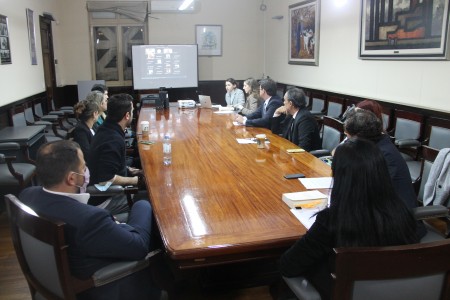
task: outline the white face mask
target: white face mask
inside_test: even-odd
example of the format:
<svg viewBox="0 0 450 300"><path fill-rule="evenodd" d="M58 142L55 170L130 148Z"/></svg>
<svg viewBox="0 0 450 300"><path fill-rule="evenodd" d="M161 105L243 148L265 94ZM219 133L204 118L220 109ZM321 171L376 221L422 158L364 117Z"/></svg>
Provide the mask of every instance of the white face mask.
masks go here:
<svg viewBox="0 0 450 300"><path fill-rule="evenodd" d="M79 174L81 173L73 172L76 174L84 177L84 182L82 186L78 186L78 185L76 186L80 188L80 193L86 193L86 190L89 183L90 177L90 172L88 168L89 167L86 167L84 173L85 174Z"/></svg>

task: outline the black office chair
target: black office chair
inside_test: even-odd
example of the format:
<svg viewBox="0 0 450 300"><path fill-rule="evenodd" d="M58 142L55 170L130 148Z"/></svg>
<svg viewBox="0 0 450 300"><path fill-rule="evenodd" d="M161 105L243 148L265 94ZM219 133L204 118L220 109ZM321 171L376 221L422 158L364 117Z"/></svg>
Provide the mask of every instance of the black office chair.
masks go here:
<svg viewBox="0 0 450 300"><path fill-rule="evenodd" d="M9 217L13 243L20 265L28 284L33 299L76 299L76 294L93 287L97 287L105 285L148 267L150 262L160 250L149 253L145 259L140 261L125 261L113 263L95 272L90 279L81 280L71 275L68 260L68 246L65 242L64 235L64 223L56 221L49 220L38 215L14 196L5 196Z"/></svg>

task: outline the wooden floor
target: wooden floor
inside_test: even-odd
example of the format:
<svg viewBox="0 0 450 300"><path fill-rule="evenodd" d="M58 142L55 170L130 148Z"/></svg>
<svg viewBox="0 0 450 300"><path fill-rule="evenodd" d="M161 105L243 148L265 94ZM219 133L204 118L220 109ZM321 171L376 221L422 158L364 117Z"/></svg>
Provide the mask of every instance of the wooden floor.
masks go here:
<svg viewBox="0 0 450 300"><path fill-rule="evenodd" d="M0 214L0 300L29 300L31 299L26 281L21 272L14 250L12 243L8 223L7 216L4 212ZM261 287L238 289L233 289L220 292L210 292L193 288L187 288L183 298L187 300L204 300L208 299L225 300L235 299L238 300L272 300L268 286Z"/></svg>

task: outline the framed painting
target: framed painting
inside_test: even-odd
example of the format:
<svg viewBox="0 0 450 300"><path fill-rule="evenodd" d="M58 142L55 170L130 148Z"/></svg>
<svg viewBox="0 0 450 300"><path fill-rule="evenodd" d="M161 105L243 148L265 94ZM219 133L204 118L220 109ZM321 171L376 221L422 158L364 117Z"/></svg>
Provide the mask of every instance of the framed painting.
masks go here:
<svg viewBox="0 0 450 300"><path fill-rule="evenodd" d="M10 44L9 33L7 17L2 15L0 15L0 60L1 64L10 64L12 63L11 56Z"/></svg>
<svg viewBox="0 0 450 300"><path fill-rule="evenodd" d="M222 25L196 25L196 42L198 46L198 56L222 56Z"/></svg>
<svg viewBox="0 0 450 300"><path fill-rule="evenodd" d="M392 0L381 1L377 0L362 0L362 4L360 28L360 49L359 54L361 59L400 59L421 60L432 59L436 60L448 59L448 45L447 47L448 36L449 0L432 0L414 1Z"/></svg>
<svg viewBox="0 0 450 300"><path fill-rule="evenodd" d="M318 0L307 0L289 6L289 46L288 44L289 58L288 63L291 64L318 65L319 59L319 49L320 1Z"/></svg>
<svg viewBox="0 0 450 300"><path fill-rule="evenodd" d="M35 34L34 20L33 11L30 9L26 9L26 13L28 32L29 44L30 52L31 64L33 65L37 65L36 45Z"/></svg>

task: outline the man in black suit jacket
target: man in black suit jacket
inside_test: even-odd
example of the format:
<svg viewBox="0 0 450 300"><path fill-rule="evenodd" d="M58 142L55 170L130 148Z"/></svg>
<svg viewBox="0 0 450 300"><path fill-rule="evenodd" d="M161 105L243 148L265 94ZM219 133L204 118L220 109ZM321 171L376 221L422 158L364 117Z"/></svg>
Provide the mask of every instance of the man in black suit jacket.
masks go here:
<svg viewBox="0 0 450 300"><path fill-rule="evenodd" d="M237 122L246 126L260 127L264 127L270 129L270 120L274 113L276 109L282 106L282 102L281 98L277 94L277 86L276 82L269 78L260 80L260 95L264 102L257 110L250 114L244 117L239 115L236 119Z"/></svg>
<svg viewBox="0 0 450 300"><path fill-rule="evenodd" d="M103 209L86 204L90 195L83 191L89 181L89 170L86 166L81 149L76 142L64 140L45 144L38 150L36 162L36 172L43 187L36 186L25 189L19 196L20 200L34 210L37 214L56 221L61 221L66 224L64 228L65 240L68 246L69 265L73 276L82 279L88 278L98 270L116 261L144 259L151 247L152 209L148 201L141 200L134 203L130 213L128 223L117 224L110 213ZM106 285L88 290L77 295L77 299L158 299L161 290L152 287L150 270L148 268Z"/></svg>
<svg viewBox="0 0 450 300"><path fill-rule="evenodd" d="M272 133L282 134L283 137L307 151L317 150L321 148L321 144L318 125L316 120L306 108L306 98L304 93L301 89L295 88L291 88L284 94L284 106L279 107L275 112L271 124Z"/></svg>

